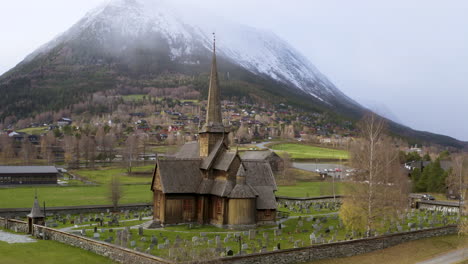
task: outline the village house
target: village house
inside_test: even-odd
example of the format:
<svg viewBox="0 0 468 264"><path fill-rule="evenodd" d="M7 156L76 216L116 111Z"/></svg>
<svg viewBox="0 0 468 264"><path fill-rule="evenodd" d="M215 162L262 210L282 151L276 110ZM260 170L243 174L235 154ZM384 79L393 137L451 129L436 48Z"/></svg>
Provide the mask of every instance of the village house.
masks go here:
<svg viewBox="0 0 468 264"><path fill-rule="evenodd" d="M198 141L186 143L174 157L157 158L151 189L154 194L154 218L155 224L165 225L196 222L202 224L210 224L223 227L248 226L274 222L276 217L276 201L274 193L277 189L273 173L270 165L267 161L259 160L242 160L236 150L230 150L228 141L229 127L224 126L222 120L219 86L215 52L214 50L210 79L206 122L199 132Z"/></svg>

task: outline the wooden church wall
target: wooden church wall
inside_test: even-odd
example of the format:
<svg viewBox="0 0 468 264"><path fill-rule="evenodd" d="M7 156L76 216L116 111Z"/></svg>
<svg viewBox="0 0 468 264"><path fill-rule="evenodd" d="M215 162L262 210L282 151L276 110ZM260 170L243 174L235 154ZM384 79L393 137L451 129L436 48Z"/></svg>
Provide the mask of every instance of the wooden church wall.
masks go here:
<svg viewBox="0 0 468 264"><path fill-rule="evenodd" d="M229 199L228 210L228 219L227 223L230 225L246 225L255 224L255 207L255 199Z"/></svg>

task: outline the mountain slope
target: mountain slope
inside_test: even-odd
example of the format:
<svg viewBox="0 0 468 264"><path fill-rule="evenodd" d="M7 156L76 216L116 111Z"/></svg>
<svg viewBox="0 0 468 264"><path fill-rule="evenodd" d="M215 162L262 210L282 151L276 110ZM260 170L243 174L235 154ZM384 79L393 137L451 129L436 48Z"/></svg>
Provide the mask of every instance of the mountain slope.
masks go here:
<svg viewBox="0 0 468 264"><path fill-rule="evenodd" d="M189 85L202 92L206 92L212 47L212 32L217 32L217 45L218 63L224 96L248 97L271 102L286 102L314 111L325 111L356 119L366 110L341 92L304 57L292 47L273 33L225 21L221 18L195 12L174 5L173 1L153 0L113 0L90 12L70 29L28 56L14 68L0 77L0 90L4 96L0 98L0 119L13 115L25 117L49 110L56 110L84 100L97 91L120 89L130 89L134 87L176 87L182 85ZM452 145L459 144L453 139Z"/></svg>

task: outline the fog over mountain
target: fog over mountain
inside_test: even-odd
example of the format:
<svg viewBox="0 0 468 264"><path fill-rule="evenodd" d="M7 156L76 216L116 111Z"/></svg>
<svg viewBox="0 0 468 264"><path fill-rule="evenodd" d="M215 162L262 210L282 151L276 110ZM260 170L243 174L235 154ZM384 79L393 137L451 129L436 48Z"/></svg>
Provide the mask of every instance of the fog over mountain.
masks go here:
<svg viewBox="0 0 468 264"><path fill-rule="evenodd" d="M105 2L82 18L69 29L31 54L14 69L4 76L10 78L16 73L36 74L33 66L39 64L45 58L61 59L53 63L88 69L99 69L99 64L116 65L127 65L133 70L151 65L150 69L161 69L161 63L177 71L190 69L190 74L206 71L206 65L211 51L212 31L217 33L218 54L222 58L221 71L229 71L237 78L243 70L269 83L276 83L275 93L282 89L297 95L305 94L311 97L310 104L333 108L346 113L348 108L359 111L363 108L340 90L363 103L374 101L378 105L384 105L406 124L433 131L457 131L453 135L464 135L464 126L455 121L455 117L465 110L461 102L464 91L458 91L462 95L453 97L455 91L464 81L460 71L452 71L451 75L459 77L443 80L440 75L449 71L429 72L416 63L434 64L429 55L423 52L437 43L433 38L426 38L424 45L409 41L395 41L390 49L380 49L371 42L396 36L389 26L373 27L371 32L364 31L389 19L389 9L401 19L391 24L401 28L397 31L405 36L414 36L406 32L407 27L416 30L412 23L424 23L425 16L416 21L409 20L409 13L389 4L381 5L358 2L354 4L331 1L320 3L302 1L287 5L280 1L229 1L221 2L209 0L198 2L186 0L171 1L127 0L112 0ZM432 32L439 32L460 17L454 4L438 10L436 5L430 1L415 13L411 11L411 17L417 17L421 13L433 14L435 10L442 15L451 10L453 15L439 21L440 27L431 27ZM52 1L43 3L48 6L52 17L59 13L73 13L61 3ZM408 64L402 58L397 49L406 48L421 58ZM82 6L87 7L102 1L84 0ZM434 84L443 85L443 92L436 95ZM456 49L447 49L448 53L455 51L461 41L450 41ZM151 56L143 57L140 53L137 64L135 57L139 51ZM13 25L4 29L16 35ZM388 70L386 62L399 66ZM421 89L421 82L427 90L423 92L415 92ZM450 39L446 29L442 39ZM348 12L362 7L362 12ZM75 3L70 3L71 9L79 6ZM439 118L442 113L451 118ZM48 20L37 20L38 25ZM39 32L47 29L35 28ZM52 65L43 64L44 69ZM467 55L461 50L461 57ZM455 125L462 129L452 129ZM26 15L29 9L23 8ZM152 63L156 57L161 59ZM425 101L433 106L424 105ZM35 6L29 2L28 7Z"/></svg>

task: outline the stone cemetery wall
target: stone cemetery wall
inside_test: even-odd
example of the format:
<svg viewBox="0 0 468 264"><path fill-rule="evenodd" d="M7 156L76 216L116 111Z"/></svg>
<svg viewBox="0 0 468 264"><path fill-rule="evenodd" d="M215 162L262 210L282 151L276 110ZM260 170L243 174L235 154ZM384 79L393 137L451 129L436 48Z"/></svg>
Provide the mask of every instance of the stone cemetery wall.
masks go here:
<svg viewBox="0 0 468 264"><path fill-rule="evenodd" d="M88 205L86 206L77 206L55 207L46 207L46 214L52 213L55 214L69 214L92 213L97 213L104 212L108 210L113 210L113 206L109 205ZM0 217L5 217L9 218L18 217L24 217L31 212L31 208L2 208L0 211ZM143 210L148 208L152 208L152 204L142 203L132 204L118 206L118 210Z"/></svg>
<svg viewBox="0 0 468 264"><path fill-rule="evenodd" d="M443 201L418 201L416 207L420 209L429 210L439 211L444 212L449 212L458 213L459 211L459 203L457 202Z"/></svg>
<svg viewBox="0 0 468 264"><path fill-rule="evenodd" d="M328 244L318 245L300 248L276 251L224 258L208 263L230 263L243 264L272 263L279 264L309 262L322 259L340 257L347 257L382 249L406 242L419 239L452 234L457 234L457 226L449 226L408 232L358 240L332 243Z"/></svg>
<svg viewBox="0 0 468 264"><path fill-rule="evenodd" d="M108 243L99 241L76 235L45 227L38 225L34 225L34 234L39 237L50 240L56 241L73 246L107 257L114 261L122 263L161 264L175 263L171 261L166 260L147 254L132 250Z"/></svg>
<svg viewBox="0 0 468 264"><path fill-rule="evenodd" d="M331 196L327 196L307 197L296 197L280 196L276 196L276 199L279 201L283 200L286 201L306 201L325 202L333 202L335 199L340 202L343 197L342 195L336 195L335 197Z"/></svg>
<svg viewBox="0 0 468 264"><path fill-rule="evenodd" d="M0 216L0 227L16 232L27 233L28 231L28 226L27 222L22 221L14 219L10 219L2 218Z"/></svg>

